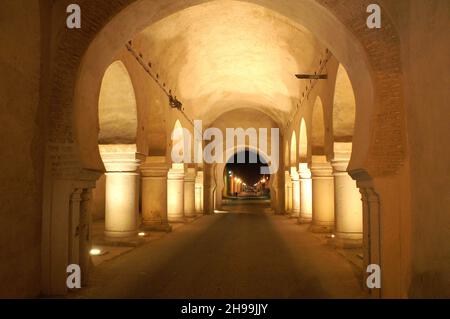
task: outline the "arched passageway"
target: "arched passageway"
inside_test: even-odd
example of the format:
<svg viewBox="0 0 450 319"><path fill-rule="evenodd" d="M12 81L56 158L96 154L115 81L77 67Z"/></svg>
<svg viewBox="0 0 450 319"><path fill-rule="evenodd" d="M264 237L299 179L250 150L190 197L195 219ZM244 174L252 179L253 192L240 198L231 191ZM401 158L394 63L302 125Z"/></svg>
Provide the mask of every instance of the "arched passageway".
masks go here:
<svg viewBox="0 0 450 319"><path fill-rule="evenodd" d="M431 112L434 121L419 124L418 119L428 115L419 107L430 102L436 109L448 99L420 79L428 62L437 75L449 63L423 50L417 43L448 43L439 31L428 37L419 31L428 28L427 22L411 19L423 10L436 20L431 29L447 27L447 20L437 12L448 12L448 5L433 0L433 4L405 3L380 0L384 26L378 30L367 28L367 7L372 1L280 0L211 0L121 0L104 2L79 0L83 15L83 29L67 31L62 21L66 20L65 2L33 2L35 14L26 13L34 28L24 39L34 53L23 59L23 47L14 47L5 55L18 57L17 63L0 56L12 79L24 79L32 101L37 101L27 117L16 89L7 90L8 102L20 102L11 122L24 124L23 135L14 134L26 155L31 148L38 161L28 164L21 160L11 164L14 172L23 171L29 193L23 203L39 203L42 209L33 210L33 222L21 227L14 217L13 228L30 234L10 263L0 266L9 276L22 278L16 283L6 282L13 292L30 285L34 295L66 295L67 263L79 263L83 271L83 285L90 283L88 274L102 268L89 269L90 250L100 237L102 245L147 244L145 236L201 223L208 239L208 228L220 223L234 225L234 218L250 218L242 223L250 228L251 217L257 221L254 237L268 229L273 221L281 236L269 232L263 239L247 238L254 244L270 245L269 250L291 251L299 269L304 265L315 266L318 260L299 260L298 251L312 249L315 237L339 249L355 249L364 259L359 271L372 263L381 267L381 289L369 289L371 297L429 296L433 290L444 296L448 291L448 253L432 248L440 246L439 238L446 238L447 205L437 198L444 198L449 187L437 180L437 171L446 171L441 162L430 168L435 148L425 142L448 134L438 114ZM249 216L216 216L225 195L234 195L226 170L227 156L250 146L265 153L269 166L276 169L270 174L270 211L251 211ZM26 259L25 253L35 249L38 241L42 256L33 256L25 276L18 276L15 267ZM420 193L415 187L426 181L425 175L429 175L433 186ZM289 282L284 273L292 269L277 265L281 282ZM328 294L313 285L309 287L312 296ZM18 5L8 4L5 13L25 5L19 0ZM426 218L423 207L430 207L435 218ZM23 206L10 204L7 209L23 212ZM360 295L358 290L341 292L346 296ZM347 266L335 273L346 278ZM146 252L161 257L161 252L150 249ZM323 253L325 260L336 261L335 257ZM330 295L340 295L330 284ZM301 243L283 246L283 240ZM180 255L181 260L192 261L185 253ZM226 134L229 128L234 129L231 140ZM96 220L102 224L101 231L94 227ZM189 253L201 260L198 250ZM432 131L433 122L439 129L439 134ZM203 253L212 247L202 243ZM425 174L417 171L420 167L427 167ZM286 252L283 263L291 262ZM254 144L251 128L257 132ZM238 240L229 246L246 244ZM439 188L438 197L430 189ZM20 31L24 26L11 23ZM32 277L42 278L37 285ZM253 259L244 264L254 266Z"/></svg>
<svg viewBox="0 0 450 319"><path fill-rule="evenodd" d="M266 167L268 163L264 158L257 153L251 150L246 150L235 153L230 160L228 160L223 172L224 183L223 196L229 199L241 199L249 201L257 199L270 200L271 196L271 180L270 175L263 174L261 167Z"/></svg>
<svg viewBox="0 0 450 319"><path fill-rule="evenodd" d="M355 169L369 171L370 167L364 167L370 139L369 126L364 125L378 106L375 102L376 82L370 74L370 56L358 42L350 41L345 49L332 36L351 39L349 29L330 28L329 23L343 24L334 17L334 11L315 2L301 2L290 14L281 2L278 6L231 1L214 1L166 9L158 8L161 19L152 20L137 13L132 25L125 26L129 13L144 9L156 10L158 3L150 4L146 1L137 1L129 6L127 11L121 11L95 38L84 55L75 92L74 109L76 142L81 146L78 152L81 166L100 169L94 146L98 142L91 139L88 122L97 118L96 108L86 108L96 97L90 87L96 87L95 71L102 68L101 56L107 60L118 56L134 68L133 77L148 82L149 102L157 110L150 113L137 103L137 114L159 114L160 118L156 126L167 139L155 139L156 130L152 122L145 120L138 124L135 153L144 155L142 197L142 218L151 230L155 228L170 229L168 224L183 222L199 213L211 214L221 206L227 179L223 179L224 162L218 165L218 159L232 149L227 145L218 150L207 142L219 143L217 128L221 133L223 143L228 127L244 127L248 134L250 128L279 129L279 137L290 136L288 174L279 169L270 179L271 199L273 212L281 214L288 211L290 217L302 223L311 223L311 231L331 233L335 225L332 157L331 132L333 112L325 93L328 88L321 87L312 92L311 84L300 82L292 75L299 71L313 69L339 59L346 65L356 84L355 93L359 103L365 105L365 112L360 112L356 121L352 158ZM193 141L199 130L193 120L201 120L201 129L209 138L200 145L205 152L213 150L215 162L191 161L193 154L198 154L198 143ZM169 109L160 101L168 98L163 95L185 102L181 107L182 115L176 108ZM113 37L108 50L102 43L104 36L119 26L123 27L121 34ZM158 189L159 200L149 194L148 182ZM348 59L346 49L365 58L356 61ZM281 153L281 147L269 145L271 156L276 152ZM315 93L315 103L311 108L305 100ZM267 33L279 37L267 45ZM167 204L156 205L147 203L151 197L156 203L167 200ZM298 111L303 109L302 123L296 119ZM309 19L308 13L321 18L315 22ZM231 26L234 33L221 32ZM224 14L217 15L225 5L227 9ZM234 18L243 22L229 25ZM121 36L129 34L128 38L121 42ZM179 52L185 52L183 60L179 58ZM204 33L198 29L216 31ZM335 90L330 86L328 95ZM253 43L251 51L247 43ZM300 110L298 104L306 104ZM303 43L300 48L294 43ZM341 83L340 72L337 81Z"/></svg>

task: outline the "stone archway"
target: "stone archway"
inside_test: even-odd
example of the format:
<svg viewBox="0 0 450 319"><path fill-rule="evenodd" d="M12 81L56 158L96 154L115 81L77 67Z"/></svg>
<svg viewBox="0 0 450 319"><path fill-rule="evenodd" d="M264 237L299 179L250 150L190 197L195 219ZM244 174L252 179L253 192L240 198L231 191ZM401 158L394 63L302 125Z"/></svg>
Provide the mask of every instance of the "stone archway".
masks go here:
<svg viewBox="0 0 450 319"><path fill-rule="evenodd" d="M347 2L345 6L335 1L331 2L325 0L292 2L288 0L276 1L256 0L251 2L269 8L306 27L342 62L355 86L356 118L353 154L349 167L353 176L365 183L365 188L374 191L370 178L394 174L401 166L406 155L405 136L405 123L403 105L399 41L395 29L386 15L383 30L375 32L365 28L365 16L360 8L371 2L365 0L361 3ZM103 5L84 0L79 2L86 13L84 19L86 32L64 33L57 45L49 110L49 134L47 146L47 186L48 198L55 198L51 195L57 186L59 178L75 181L94 181L103 169L97 147L97 128L98 111L95 107L100 88L101 75L117 53L132 36L148 25L182 9L200 4L206 1L168 1L125 0ZM46 204L44 210L61 209L64 205ZM160 119L164 122L164 112L160 112Z"/></svg>
<svg viewBox="0 0 450 319"><path fill-rule="evenodd" d="M308 154L308 133L305 120L302 117L300 125L299 142L299 161L302 162L307 162Z"/></svg>
<svg viewBox="0 0 450 319"><path fill-rule="evenodd" d="M117 60L108 67L103 77L98 101L99 115L99 149L106 172L104 178L98 181L96 189L93 193L93 201L96 209L100 208L101 197L104 196L105 237L113 238L132 237L137 231L139 221L139 175L137 171L143 157L142 154L138 154L137 140L138 128L138 110L135 90L129 73L122 61ZM92 211L93 215L102 215L97 211Z"/></svg>
<svg viewBox="0 0 450 319"><path fill-rule="evenodd" d="M255 2L282 14L304 25L332 50L336 57L346 65L356 87L358 104L365 105L365 112L359 112L356 125L357 135L355 154L353 162L360 166L367 162L368 154L377 159L376 167L371 166L371 175L394 172L404 157L404 147L399 149L398 145L404 145L403 129L392 131L390 135L374 133L373 136L395 146L379 153L370 143L371 136L368 124L374 114L389 121L393 127L404 128L401 118L395 115L394 109L402 114L401 96L400 63L394 64L379 63L378 52L386 53L387 46L392 61L399 61L398 38L387 17L384 22L387 26L379 32L373 32L357 27L365 22L365 17L361 16L359 23L350 23L354 12L359 12L365 3L359 4L350 3L344 6L324 1L302 1L293 6L286 0L275 3L267 1ZM55 85L53 99L60 102L51 104L59 109L53 111L51 140L58 145L60 141L67 141L84 146L73 149L75 157L80 159L82 167L91 168L99 167L99 158L95 159L95 148L89 146L90 133L80 119L74 122L81 126L77 129L66 126L62 132L58 122L69 120L72 115L80 117L71 111L73 105L89 105L89 96L83 87L98 87L98 79L94 79L95 70L101 71L119 48L142 28L161 18L186 7L201 3L204 1L172 2L168 5L156 2L125 0L106 5L108 9L82 0L80 5L86 8L87 14L95 14L96 19L92 20L86 17L85 22L92 25L86 27L89 31L75 35L66 33L61 42L59 54L60 58L54 74L60 74L61 67L69 73L73 69L73 77ZM389 90L380 84L384 82L380 75L388 72L397 75L390 78ZM79 79L75 75L81 62L81 57L84 57ZM136 12L158 12L158 15L136 14ZM374 42L378 44L365 51L364 46ZM351 57L356 55L366 57L355 62ZM77 89L74 103L71 94L76 84ZM384 155L386 151L393 152L388 161ZM373 79L370 71L373 67L377 71ZM68 60L65 56L78 56L78 59ZM370 128L377 132L377 123ZM346 38L347 47L341 46ZM116 29L121 29L121 34L115 33ZM82 70L89 69L89 74ZM104 42L108 37L109 43ZM346 52L353 51L353 55ZM396 97L393 101L390 97Z"/></svg>
<svg viewBox="0 0 450 319"><path fill-rule="evenodd" d="M290 162L290 167L295 167L297 164L297 142L296 133L294 130L291 137L290 148L290 153L289 151L290 156L290 159L289 164Z"/></svg>
<svg viewBox="0 0 450 319"><path fill-rule="evenodd" d="M312 155L325 155L325 122L323 105L320 97L317 97L313 107L311 126L311 137L310 141L311 145Z"/></svg>
<svg viewBox="0 0 450 319"><path fill-rule="evenodd" d="M223 190L225 186L223 179L223 177L227 164L232 157L239 152L243 150L252 152L263 158L266 163L269 163L271 157L262 150L254 147L250 145L237 145L231 149L225 150L224 154L229 154L226 159L225 163L219 163L214 165L214 175L216 184L215 191L215 209L221 209L222 205L223 197ZM271 205L275 210L280 207L281 203L277 203L278 199L277 195L278 191L279 181L278 174L273 174L271 178Z"/></svg>

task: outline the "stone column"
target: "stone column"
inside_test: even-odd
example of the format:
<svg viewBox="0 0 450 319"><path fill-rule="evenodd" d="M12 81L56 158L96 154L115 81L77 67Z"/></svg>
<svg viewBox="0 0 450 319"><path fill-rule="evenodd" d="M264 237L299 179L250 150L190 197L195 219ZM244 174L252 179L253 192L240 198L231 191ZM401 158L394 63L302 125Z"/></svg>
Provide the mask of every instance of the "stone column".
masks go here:
<svg viewBox="0 0 450 319"><path fill-rule="evenodd" d="M138 169L141 162L141 156L137 154L135 145L103 145L99 147L106 170L106 183L105 218L105 236L109 238L124 238L136 236L138 230L139 198L139 174Z"/></svg>
<svg viewBox="0 0 450 319"><path fill-rule="evenodd" d="M79 232L79 264L81 271L81 278L82 286L86 286L89 280L89 271L91 262L91 258L90 253L92 245L91 226L91 205L92 189L85 189L81 195L80 211Z"/></svg>
<svg viewBox="0 0 450 319"><path fill-rule="evenodd" d="M167 189L168 211L168 216L169 222L185 222L184 205L184 189L185 167L183 163L174 163L168 173Z"/></svg>
<svg viewBox="0 0 450 319"><path fill-rule="evenodd" d="M347 168L351 157L352 147L352 143L335 143L334 148L334 158L332 161L334 179L335 197L335 237L334 242L337 246L347 248L358 247L362 247L363 233L363 217L361 195L356 183L347 172Z"/></svg>
<svg viewBox="0 0 450 319"><path fill-rule="evenodd" d="M79 188L74 191L71 196L70 202L69 231L69 264L74 264L79 265L80 241L80 209L83 189Z"/></svg>
<svg viewBox="0 0 450 319"><path fill-rule="evenodd" d="M334 190L333 171L329 162L327 161L326 156L313 156L311 165L312 181L312 210L313 208L311 231L320 233L323 232L332 232L334 225Z"/></svg>
<svg viewBox="0 0 450 319"><path fill-rule="evenodd" d="M300 163L299 166L300 188L300 212L299 223L303 224L304 223L308 223L312 222L312 185L311 172L309 168L307 163Z"/></svg>
<svg viewBox="0 0 450 319"><path fill-rule="evenodd" d="M196 176L195 183L195 208L196 214L200 215L203 214L203 171L198 171Z"/></svg>
<svg viewBox="0 0 450 319"><path fill-rule="evenodd" d="M204 173L204 194L203 192L204 198L204 214L206 215L210 215L214 214L214 194L215 186L214 177L213 166L210 164L205 164Z"/></svg>
<svg viewBox="0 0 450 319"><path fill-rule="evenodd" d="M234 196L235 188L235 183L234 176L232 176L228 179L230 179L230 194L228 195Z"/></svg>
<svg viewBox="0 0 450 319"><path fill-rule="evenodd" d="M351 172L353 178L357 179L357 185L362 196L363 216L363 250L364 262L363 269L366 269L368 265L374 264L378 265L383 269L381 249L381 223L380 202L380 198L374 187L372 179L366 171L361 170ZM382 298L382 289L367 289L373 298ZM365 283L369 274L369 273L364 272L364 282ZM382 288L384 281L384 271L381 272L382 280Z"/></svg>
<svg viewBox="0 0 450 319"><path fill-rule="evenodd" d="M184 179L184 211L185 217L195 217L196 213L195 208L195 189L196 169L194 168L188 168Z"/></svg>
<svg viewBox="0 0 450 319"><path fill-rule="evenodd" d="M292 201L291 200L292 196L292 192L291 181L290 175L288 171L285 171L285 213L289 215L291 214L292 208L292 204L291 206Z"/></svg>
<svg viewBox="0 0 450 319"><path fill-rule="evenodd" d="M294 218L298 218L300 215L300 182L298 173L296 168L292 166L291 170L291 174L290 175L292 183L292 206L291 217Z"/></svg>
<svg viewBox="0 0 450 319"><path fill-rule="evenodd" d="M147 157L145 163L141 166L142 182L142 208L143 226L145 230L152 231L171 231L171 227L168 222L167 205L167 178L169 167L165 157Z"/></svg>

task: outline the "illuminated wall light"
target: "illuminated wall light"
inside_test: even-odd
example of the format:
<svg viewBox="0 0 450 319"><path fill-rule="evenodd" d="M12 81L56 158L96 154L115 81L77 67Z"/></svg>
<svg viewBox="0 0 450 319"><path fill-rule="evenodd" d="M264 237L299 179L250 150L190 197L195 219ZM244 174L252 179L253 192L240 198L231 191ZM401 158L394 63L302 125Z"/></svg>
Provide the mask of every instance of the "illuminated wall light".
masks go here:
<svg viewBox="0 0 450 319"><path fill-rule="evenodd" d="M147 236L146 235L146 233L144 232L140 232L139 231L138 236L143 237Z"/></svg>

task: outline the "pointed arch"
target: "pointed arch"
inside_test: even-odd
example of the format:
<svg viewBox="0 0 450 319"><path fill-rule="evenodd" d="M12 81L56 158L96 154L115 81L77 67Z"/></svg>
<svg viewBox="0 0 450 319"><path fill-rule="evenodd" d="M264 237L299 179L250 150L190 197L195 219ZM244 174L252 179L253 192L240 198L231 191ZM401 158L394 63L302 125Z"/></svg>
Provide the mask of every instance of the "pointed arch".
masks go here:
<svg viewBox="0 0 450 319"><path fill-rule="evenodd" d="M296 132L294 131L291 138L290 155L290 163L291 167L295 167L297 163L297 143Z"/></svg>
<svg viewBox="0 0 450 319"><path fill-rule="evenodd" d="M354 133L356 109L355 95L351 81L345 68L342 64L340 64L337 73L335 88L333 107L333 137L335 142L351 142L353 138Z"/></svg>
<svg viewBox="0 0 450 319"><path fill-rule="evenodd" d="M288 168L290 164L290 155L289 151L290 149L289 145L289 141L286 141L285 145L284 154L284 164L285 168Z"/></svg>
<svg viewBox="0 0 450 319"><path fill-rule="evenodd" d="M325 122L323 106L322 102L320 97L317 97L315 103L313 107L312 116L312 126L311 139L312 155L325 155Z"/></svg>
<svg viewBox="0 0 450 319"><path fill-rule="evenodd" d="M171 134L172 146L172 151L171 153L172 161L176 163L181 163L184 161L186 152L190 152L186 149L186 140L185 131L180 121L177 119L175 123Z"/></svg>
<svg viewBox="0 0 450 319"><path fill-rule="evenodd" d="M307 162L308 150L308 137L306 123L303 117L301 120L300 126L299 141L299 158L300 162Z"/></svg>
<svg viewBox="0 0 450 319"><path fill-rule="evenodd" d="M100 128L99 135L99 144L135 144L137 133L137 106L135 92L130 76L126 67L121 61L117 60L108 67L105 72L102 80L98 104L99 104L99 124Z"/></svg>

